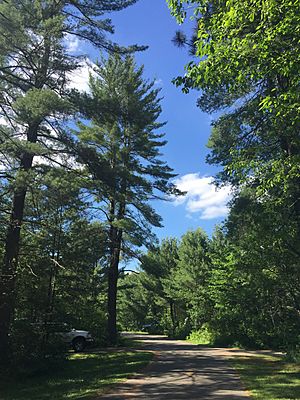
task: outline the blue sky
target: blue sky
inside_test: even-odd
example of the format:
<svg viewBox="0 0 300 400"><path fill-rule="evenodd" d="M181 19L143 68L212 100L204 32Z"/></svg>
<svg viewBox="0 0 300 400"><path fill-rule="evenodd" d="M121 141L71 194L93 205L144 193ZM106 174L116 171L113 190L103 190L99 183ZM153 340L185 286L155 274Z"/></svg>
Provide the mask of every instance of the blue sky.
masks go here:
<svg viewBox="0 0 300 400"><path fill-rule="evenodd" d="M214 225L221 222L226 214L226 202L229 198L229 188L223 188L218 193L210 183L217 168L205 164L205 158L208 152L206 145L210 131L211 116L203 113L196 106L196 101L199 94L195 91L188 94L183 94L180 89L175 87L171 82L174 77L184 74L184 66L190 59L186 50L175 47L171 41L175 32L179 27L170 12L164 0L141 0L134 5L120 12L111 14L112 21L115 26L115 33L111 38L120 45L140 44L149 46L148 50L136 54L137 65L144 64L145 68L145 77L156 80L158 87L162 88L163 99L162 104L163 111L161 121L168 121L164 129L168 143L164 149L164 158L178 175L177 182L179 188L188 192L186 197L179 200L174 203L157 201L153 205L164 220L164 228L154 230L158 237L162 238L172 236L179 237L189 229L202 228L210 235L213 230ZM88 56L93 62L98 56L96 51L85 47ZM191 30L193 23L183 28ZM73 42L75 50L78 44Z"/></svg>

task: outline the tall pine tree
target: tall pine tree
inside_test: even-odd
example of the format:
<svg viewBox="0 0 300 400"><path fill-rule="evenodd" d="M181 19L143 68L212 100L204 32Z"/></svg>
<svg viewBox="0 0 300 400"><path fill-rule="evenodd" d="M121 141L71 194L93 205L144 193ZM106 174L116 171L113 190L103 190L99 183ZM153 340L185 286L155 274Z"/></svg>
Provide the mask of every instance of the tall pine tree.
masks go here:
<svg viewBox="0 0 300 400"><path fill-rule="evenodd" d="M10 177L9 188L11 195L10 214L5 241L4 256L0 284L0 350L2 362L6 362L9 357L9 333L14 311L15 289L21 232L26 194L34 171L33 163L34 157L38 155L49 161L61 151L68 152L66 145L71 139L66 137L64 127L66 118L74 112L68 89L68 75L79 66L80 58L69 55L65 40L67 34L88 41L97 46L111 51L115 50L124 51L106 39L105 33L113 33L113 28L109 19L102 18L105 13L119 10L132 4L136 0L117 0L112 2L85 0L66 1L46 0L25 0L21 2L16 0L5 0L0 3L0 83L1 87L0 106L0 144L4 162L11 166Z"/></svg>
<svg viewBox="0 0 300 400"><path fill-rule="evenodd" d="M108 260L108 338L111 343L115 343L117 338L116 315L117 284L119 272L120 253L131 257L136 255L135 248L143 245L152 246L154 238L151 232L151 226L161 227L161 219L148 202L158 198L165 198L166 194L177 193L175 188L168 180L175 176L170 168L160 158L160 148L167 143L163 139L164 134L155 132L165 124L158 121L161 111L160 101L158 97L159 89L154 89L154 82L148 82L143 79L143 67L137 68L132 57L127 56L124 60L119 56L112 56L102 64L98 64L95 77L90 77L91 99L91 105L88 116L92 117L90 125L79 124L81 140L97 150L103 160L109 163L111 171L111 184L105 186L101 185L97 187L97 200L106 217L108 228L109 251ZM103 102L110 104L110 111L105 114L99 109L98 104Z"/></svg>

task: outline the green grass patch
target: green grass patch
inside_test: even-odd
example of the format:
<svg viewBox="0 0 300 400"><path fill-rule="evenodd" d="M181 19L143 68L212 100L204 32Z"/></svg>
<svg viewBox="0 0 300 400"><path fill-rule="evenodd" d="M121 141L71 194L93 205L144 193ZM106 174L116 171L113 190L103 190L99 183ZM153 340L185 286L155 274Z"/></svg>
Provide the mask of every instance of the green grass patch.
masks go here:
<svg viewBox="0 0 300 400"><path fill-rule="evenodd" d="M134 349L139 348L142 341L136 339L131 337L121 336L118 341L118 346L120 347L124 347L130 349Z"/></svg>
<svg viewBox="0 0 300 400"><path fill-rule="evenodd" d="M114 351L72 354L65 361L53 364L51 368L32 375L29 373L13 378L0 378L0 400L57 400L68 399L72 400L83 399L90 399L105 392L113 385L122 381L148 364L153 357L153 353L147 352L136 351L112 350Z"/></svg>
<svg viewBox="0 0 300 400"><path fill-rule="evenodd" d="M261 400L300 400L300 364L287 362L281 357L265 355L258 354L260 355L250 355L246 357L237 357L231 360L234 366L240 375L243 382L247 389L250 391L253 398Z"/></svg>

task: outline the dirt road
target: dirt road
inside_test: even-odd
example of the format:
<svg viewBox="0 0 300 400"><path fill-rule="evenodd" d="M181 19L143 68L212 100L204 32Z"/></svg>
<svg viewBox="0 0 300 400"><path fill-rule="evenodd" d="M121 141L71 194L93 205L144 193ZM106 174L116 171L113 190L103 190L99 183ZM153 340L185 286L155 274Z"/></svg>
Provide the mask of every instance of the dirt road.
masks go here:
<svg viewBox="0 0 300 400"><path fill-rule="evenodd" d="M204 348L183 341L171 340L161 336L147 335L134 335L134 338L141 341L141 349L148 349L155 352L155 356L154 360L142 374L130 379L109 394L101 396L101 400L107 399L114 400L135 399L152 400L177 400L181 399L194 400L245 400L250 398L249 393L243 389L239 378L226 359L223 349L211 348Z"/></svg>

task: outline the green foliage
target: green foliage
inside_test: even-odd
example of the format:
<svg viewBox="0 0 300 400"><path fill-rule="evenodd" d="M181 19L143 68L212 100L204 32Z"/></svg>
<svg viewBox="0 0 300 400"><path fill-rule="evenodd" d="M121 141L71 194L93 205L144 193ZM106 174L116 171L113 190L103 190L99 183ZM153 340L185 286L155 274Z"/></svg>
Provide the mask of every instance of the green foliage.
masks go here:
<svg viewBox="0 0 300 400"><path fill-rule="evenodd" d="M297 346L299 327L299 255L300 233L299 156L300 152L299 131L299 76L296 66L299 60L299 2L278 0L272 1L240 1L214 2L195 0L173 0L168 2L172 13L181 24L191 12L197 23L197 37L193 38L194 58L186 67L186 74L174 80L186 93L191 89L200 89L199 107L206 112L219 112L218 116L212 124L212 130L208 145L210 149L207 162L222 167L216 176L216 182L220 185L228 183L235 189L228 220L221 231L216 232L209 250L211 268L204 288L211 305L208 320L211 328L219 341L230 344L237 343L244 346L265 346L289 348ZM189 42L180 40L182 45Z"/></svg>
<svg viewBox="0 0 300 400"><path fill-rule="evenodd" d="M193 343L201 345L208 345L213 344L215 340L215 336L214 334L207 323L206 323L202 325L202 326L199 330L190 332L192 333L186 338Z"/></svg>
<svg viewBox="0 0 300 400"><path fill-rule="evenodd" d="M178 262L178 243L176 239L172 238L168 238L163 240L160 246L149 251L142 259L141 267L147 274L142 276L142 285L152 294L155 306L160 310L158 315L154 314L157 319L154 323L170 336L174 337L183 334L184 317L185 313L177 299L176 292L177 287L174 281L174 276Z"/></svg>
<svg viewBox="0 0 300 400"><path fill-rule="evenodd" d="M227 224L230 229L227 233L227 238L220 232L215 236L212 251L212 262L214 266L210 288L210 292L215 304L214 318L211 326L221 337L225 335L229 343L238 343L243 346L281 347L286 348L295 345L298 336L299 322L297 315L298 281L298 269L295 265L294 254L283 251L285 246L276 242L276 236L274 230L268 231L270 222L267 217L269 217L278 229L278 215L267 215L259 203L260 213L256 208L252 215L250 207L251 200L246 196L249 203L247 209L243 207L241 212L234 214L238 210L234 207ZM283 267L283 262L288 262L289 266Z"/></svg>
<svg viewBox="0 0 300 400"><path fill-rule="evenodd" d="M205 292L205 281L207 277L209 262L209 257L207 251L208 239L201 229L193 232L191 231L184 235L180 243L175 238L170 238L163 240L160 246L149 251L142 257L141 264L142 271L137 276L131 275L126 277L127 285L133 283L133 291L125 290L121 298L121 303L124 295L126 299L126 306L120 310L121 319L126 321L130 309L129 315L133 315L131 329L139 329L145 324L152 324L159 331L164 332L174 338L182 339L187 337L192 328L198 329L204 321L209 320L209 301ZM140 314L138 308L143 305Z"/></svg>
<svg viewBox="0 0 300 400"><path fill-rule="evenodd" d="M299 272L297 266L297 254L293 252L292 231L286 227L291 249L285 254L281 234L276 237L274 230L268 231L270 223L261 203L253 202L246 194L235 203L225 227L217 229L211 241L201 230L191 231L184 235L178 244L170 239L162 242L160 247L147 253L143 258L141 266L144 272L127 276L120 300L121 307L120 314L122 321L130 320L130 329L140 329L145 324L154 323L172 337L183 338L189 335L189 339L221 346L235 345L250 348L267 348L296 349L298 344L299 321L298 314L299 282ZM274 226L278 227L278 219L283 217L274 214L269 216ZM248 202L247 213L243 207L241 212L239 208L242 200ZM172 243L177 250L171 255ZM283 268L284 260L290 264ZM262 208L258 213L257 207ZM264 225L257 223L263 221Z"/></svg>
<svg viewBox="0 0 300 400"><path fill-rule="evenodd" d="M158 121L161 112L160 99L158 98L159 90L154 89L154 82L146 82L143 77L143 67L137 68L133 58L128 56L122 59L118 54L102 60L95 69L96 76L90 76L90 83L91 95L84 94L84 98L89 99L83 111L84 118L89 119L89 123L78 122L78 131L74 132L79 138L83 145L93 150L98 161L96 165L107 165L110 172L110 181L106 186L96 178L90 188L95 202L99 205L99 217L105 220L107 227L108 251L107 263L108 267L108 321L109 328L108 337L112 342L116 341L115 300L117 291L120 257L127 259L137 256L139 246L152 247L156 239L151 230L152 226L161 227L161 218L149 203L150 199L161 198L166 195L179 193L169 180L175 176L169 166L161 160L160 148L166 144L163 138L164 134L157 132L164 124ZM87 162L87 174L94 174L93 165ZM100 104L106 104L108 108L101 108Z"/></svg>
<svg viewBox="0 0 300 400"><path fill-rule="evenodd" d="M208 280L210 267L210 259L208 250L209 246L209 241L207 236L200 228L194 231L189 231L182 236L178 253L179 257L178 268L175 275L177 297L183 299L187 309L187 313L190 325L194 329L198 328L209 319L211 303L206 294L206 288L208 284Z"/></svg>
<svg viewBox="0 0 300 400"><path fill-rule="evenodd" d="M70 104L65 100L60 98L55 92L48 89L38 89L34 88L27 91L25 95L17 99L15 103L15 110L17 111L18 117L22 121L26 123L31 123L43 121L47 117L57 115L60 113L66 113L70 107Z"/></svg>
<svg viewBox="0 0 300 400"><path fill-rule="evenodd" d="M280 174L280 184L289 185L296 180L290 176L298 163L299 151L299 139L297 135L297 128L299 124L299 76L296 68L299 58L299 6L298 1L282 1L244 2L232 1L212 4L205 1L172 1L168 3L173 13L182 21L185 5L193 4L198 30L195 45L197 58L188 64L186 76L177 78L175 82L187 91L191 88L201 89L202 94L197 104L205 111L212 112L226 108L230 110L214 122L209 146L213 149L208 159L210 163L216 163L223 166L223 170L218 176L222 181L227 180L235 184L255 182L255 187L268 193L271 185L278 186L278 175ZM285 172L279 173L284 164ZM299 169L295 174L299 179Z"/></svg>
<svg viewBox="0 0 300 400"><path fill-rule="evenodd" d="M120 277L118 287L118 301L117 305L118 313L118 322L121 326L121 330L128 331L142 331L144 326L153 323L152 317L153 317L151 301L151 297L147 291L144 288L141 282L142 277L142 271L138 274L131 273Z"/></svg>
<svg viewBox="0 0 300 400"><path fill-rule="evenodd" d="M24 346L20 344L18 332L12 330L12 319L49 322L55 319L74 323L77 327L91 329L103 343L103 325L106 317L103 309L105 285L103 277L104 273L100 260L104 255L106 248L103 225L91 222L92 216L87 215L90 198L82 200L91 184L87 176L78 163L93 165L93 174L99 180L109 182L108 167L99 161L91 151L70 132L70 126L81 107L77 90L70 90L69 83L73 73L82 64L83 56L71 54L67 44L67 39L79 39L104 50L128 53L145 47L132 46L126 49L118 46L106 38L106 33L113 33L113 27L110 19L105 18L106 13L121 10L132 4L136 0L96 1L22 1L8 0L0 3L0 154L1 238L0 253L4 261L1 267L0 292L0 344L2 360L10 358L9 339L17 345L25 358L31 353L29 332Z"/></svg>
<svg viewBox="0 0 300 400"><path fill-rule="evenodd" d="M43 325L38 326L31 323L27 320L18 320L14 322L12 331L13 343L13 367L20 371L21 370L26 370L26 368L32 368L33 366L38 369L44 366L46 359L55 358L62 359L66 357L67 346L59 338L52 335L46 342L45 339L46 332Z"/></svg>
<svg viewBox="0 0 300 400"><path fill-rule="evenodd" d="M290 362L294 362L299 364L300 360L300 354L299 335L298 337L298 343L289 349L288 350L285 357L286 361Z"/></svg>
<svg viewBox="0 0 300 400"><path fill-rule="evenodd" d="M65 355L61 347L62 343L52 335L45 342L45 332L33 328L49 322L60 322L67 323L73 328L89 330L96 340L96 344L103 344L105 340L105 293L104 270L101 262L104 256L106 247L104 231L102 225L96 222L90 221L86 211L87 204L80 198L82 179L76 172L67 172L62 169L55 169L48 166L34 175L34 186L29 189L23 232L22 248L19 256L18 285L18 294L16 298L15 322L11 334L15 362L21 363L37 360L44 360L52 355Z"/></svg>
<svg viewBox="0 0 300 400"><path fill-rule="evenodd" d="M109 200L110 207L103 207L109 216L108 223L118 230L124 232L124 239L130 243L139 246L152 242L153 238L148 225L161 226L161 219L148 203L148 199L160 196L159 192L170 193L175 191L175 187L167 181L173 176L170 168L159 159L159 148L166 143L162 139L163 134L153 132L157 129L161 128L164 124L157 121L161 111L158 96L159 91L153 88L154 82L149 83L143 80L143 68L137 68L132 57L126 57L124 60L118 56L111 56L106 60L102 60L102 64L98 63L95 77L90 77L91 96L88 103L89 107L86 111L86 117L91 118L91 124L87 125L78 122L79 131L78 136L83 143L96 151L100 163L105 163L110 167L111 181L110 186L105 186L98 182L96 201L100 202ZM107 108L103 110L99 109L99 104L106 104ZM144 223L137 223L141 217Z"/></svg>

